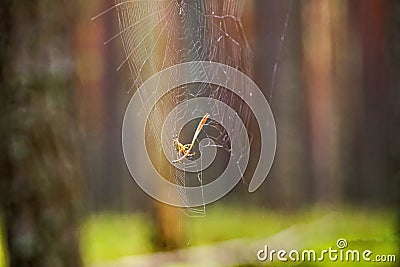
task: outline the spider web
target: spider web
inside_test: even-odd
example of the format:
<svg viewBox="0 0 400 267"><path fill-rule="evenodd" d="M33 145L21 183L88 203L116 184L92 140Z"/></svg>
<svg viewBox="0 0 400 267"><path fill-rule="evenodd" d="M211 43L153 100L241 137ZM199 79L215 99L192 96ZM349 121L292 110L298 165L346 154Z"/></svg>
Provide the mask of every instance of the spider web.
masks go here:
<svg viewBox="0 0 400 267"><path fill-rule="evenodd" d="M152 75L166 68L180 63L192 61L211 61L225 64L241 71L251 77L253 72L252 67L252 53L244 32L241 20L245 3L243 0L126 0L116 0L116 4L96 17L113 10L117 11L120 31L109 39L106 43L117 38L121 38L125 57L118 69L128 66L133 82L129 92L136 89ZM182 86L171 91L160 99L156 106L150 110L150 106L146 102L152 95L141 94L143 109L150 111L147 128L147 142L151 144L152 160L154 164L163 177L179 185L185 186L200 186L213 180L210 173L218 172L218 167L210 172L202 171L195 173L189 173L174 167L167 161L161 148L161 132L165 118L173 108L189 99L197 97L205 97L214 98L225 103L234 109L241 118L247 129L250 123L252 114L249 107L237 96L225 88L209 84L197 83ZM219 151L231 152L230 140L226 130L217 122L209 120L198 138L194 151L199 158L199 141L205 137L211 138L214 142ZM172 146L174 137L178 137L182 144L188 144L198 121L194 121L181 129L174 129L175 133L170 137ZM192 112L199 107L193 107L183 104L174 114L177 121L188 112ZM189 216L205 216L205 205L195 208L188 208L184 210ZM186 191L183 189L178 192L169 192L176 195L185 203ZM159 89L153 87L153 93ZM219 112L215 106L215 113ZM226 114L220 114L221 118Z"/></svg>

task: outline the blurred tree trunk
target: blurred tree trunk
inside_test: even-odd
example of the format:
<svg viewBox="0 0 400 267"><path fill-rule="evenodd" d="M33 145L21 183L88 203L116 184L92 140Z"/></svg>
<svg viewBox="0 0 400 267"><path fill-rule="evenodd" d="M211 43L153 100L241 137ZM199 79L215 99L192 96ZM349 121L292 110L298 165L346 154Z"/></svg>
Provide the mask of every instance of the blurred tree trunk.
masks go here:
<svg viewBox="0 0 400 267"><path fill-rule="evenodd" d="M338 153L337 114L338 108L335 99L335 90L333 84L334 79L333 74L333 40L336 36L332 36L333 27L332 18L338 8L329 1L310 0L302 2L303 46L303 60L304 78L307 94L308 109L310 126L310 139L313 177L315 186L315 197L318 202L326 204L331 204L336 202L340 194L340 181L338 181Z"/></svg>
<svg viewBox="0 0 400 267"><path fill-rule="evenodd" d="M304 122L304 99L301 89L301 77L296 70L301 62L301 50L295 48L301 40L301 30L300 15L297 3L291 1L257 0L256 5L258 35L260 39L259 44L256 48L256 54L261 56L255 57L256 71L256 82L262 87L269 90L264 94L269 96L269 101L275 116L277 124L278 140L276 157L268 184L267 193L262 195L266 202L271 203L276 207L289 209L295 209L306 202L312 182L308 174L308 165L306 131L307 126ZM287 21L287 28L284 27ZM281 39L284 34L284 40ZM275 78L275 84L272 83Z"/></svg>
<svg viewBox="0 0 400 267"><path fill-rule="evenodd" d="M74 147L76 140L72 134L78 132L71 119L73 94L74 70L72 52L70 48L74 9L71 1L32 0L24 1L4 0L0 5L0 83L1 87L0 100L1 119L0 124L0 140L1 206L8 251L8 259L10 266L33 266L38 267L81 266L77 226L77 211L79 196L79 163Z"/></svg>
<svg viewBox="0 0 400 267"><path fill-rule="evenodd" d="M108 171L104 171L110 164L103 164L103 138L104 127L105 107L105 98L104 94L105 90L105 54L106 48L103 43L106 38L104 27L105 22L99 19L95 23L88 18L93 17L96 13L105 8L105 1L91 0L78 0L79 7L79 11L74 24L75 39L74 48L75 52L76 72L79 82L76 88L77 92L76 100L78 112L79 122L84 130L85 153L84 160L85 183L90 190L87 194L86 198L88 209L95 211L107 206L106 204L110 202L108 196L107 191L102 189L107 187L105 184L109 177L105 177Z"/></svg>
<svg viewBox="0 0 400 267"><path fill-rule="evenodd" d="M390 190L393 199L394 207L397 207L397 236L400 236L400 161L400 144L398 136L400 136L400 112L400 93L399 86L400 82L400 78L398 75L398 71L400 68L400 1L394 1L391 7L390 26L390 36L388 41L390 45L387 48L394 52L390 61L391 65L390 72L390 86L391 92L390 96L392 116L389 131L390 135L389 138L389 142L391 142L391 147L389 151L390 168L389 172L390 184ZM400 247L400 239L398 239L398 247Z"/></svg>
<svg viewBox="0 0 400 267"><path fill-rule="evenodd" d="M389 131L390 127L390 106L391 100L389 78L389 56L388 49L390 49L388 43L389 16L392 5L391 1L367 0L353 4L356 11L357 25L360 33L362 57L362 67L363 75L361 81L363 85L363 94L361 98L362 109L360 131L359 145L358 149L359 153L360 172L356 181L352 186L356 200L366 201L377 204L389 203L390 195L388 191L389 185L389 170L388 161L389 149L393 144L389 143L390 137Z"/></svg>
<svg viewBox="0 0 400 267"><path fill-rule="evenodd" d="M361 115L362 105L359 100L362 98L362 84L360 80L362 76L362 54L359 37L354 30L354 24L350 21L354 17L350 8L350 3L341 1L331 1L332 33L333 71L334 80L333 84L334 88L333 97L336 101L335 120L338 123L336 133L338 151L337 170L335 175L338 185L340 186L344 201L348 201L354 194L354 190L347 192L348 186L350 184L360 176L357 173L358 159L355 147L359 134L359 128Z"/></svg>

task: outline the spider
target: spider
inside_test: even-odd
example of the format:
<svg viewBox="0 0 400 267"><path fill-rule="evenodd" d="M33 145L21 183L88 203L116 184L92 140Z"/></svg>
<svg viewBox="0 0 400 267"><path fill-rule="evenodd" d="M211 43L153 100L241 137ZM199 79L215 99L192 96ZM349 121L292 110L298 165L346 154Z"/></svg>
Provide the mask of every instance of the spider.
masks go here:
<svg viewBox="0 0 400 267"><path fill-rule="evenodd" d="M180 154L185 155L190 146L190 144L183 145L183 144L179 142L178 138L175 138L173 142L175 150L179 152ZM194 153L190 153L186 156L189 157L193 156L196 154Z"/></svg>
<svg viewBox="0 0 400 267"><path fill-rule="evenodd" d="M179 152L179 155L183 154L182 155L181 157L177 159L172 161L172 163L175 163L180 162L187 157L193 156L196 153L190 153L197 138L200 132L207 121L210 115L206 113L201 120L198 125L196 131L190 144L183 145L183 144L179 142L178 138L175 138L173 141L174 148Z"/></svg>

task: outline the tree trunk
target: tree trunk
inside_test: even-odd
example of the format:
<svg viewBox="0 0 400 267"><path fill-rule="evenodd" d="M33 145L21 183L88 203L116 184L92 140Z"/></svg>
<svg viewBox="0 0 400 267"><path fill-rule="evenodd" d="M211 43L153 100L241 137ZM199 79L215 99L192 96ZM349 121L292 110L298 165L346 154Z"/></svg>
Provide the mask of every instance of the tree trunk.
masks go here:
<svg viewBox="0 0 400 267"><path fill-rule="evenodd" d="M306 89L310 128L310 142L311 148L312 170L315 188L315 197L317 202L325 204L335 204L340 198L340 181L338 181L338 145L337 122L337 104L335 100L335 93L333 71L333 62L334 58L333 49L333 39L337 37L332 35L333 25L331 17L335 15L337 7L328 1L311 0L302 2L301 8L303 28L303 72Z"/></svg>
<svg viewBox="0 0 400 267"><path fill-rule="evenodd" d="M1 175L0 190L2 215L5 229L9 266L55 267L60 266L81 266L79 251L76 210L79 198L79 161L75 154L76 137L71 134L77 132L71 117L74 70L70 46L74 9L71 1L59 1L41 0L21 1L3 0L0 9L0 84L1 88L0 99L1 118L0 123L0 171Z"/></svg>

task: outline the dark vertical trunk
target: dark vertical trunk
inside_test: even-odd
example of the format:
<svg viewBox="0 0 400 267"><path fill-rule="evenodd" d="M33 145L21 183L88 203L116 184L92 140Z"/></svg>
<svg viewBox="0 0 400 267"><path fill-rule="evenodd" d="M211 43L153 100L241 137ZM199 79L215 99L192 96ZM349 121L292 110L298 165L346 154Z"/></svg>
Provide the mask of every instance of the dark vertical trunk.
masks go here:
<svg viewBox="0 0 400 267"><path fill-rule="evenodd" d="M275 1L257 0L256 9L258 20L255 24L260 40L255 53L260 55L255 60L256 83L263 89L270 103L276 120L278 136L277 152L270 179L268 182L267 193L263 196L267 202L272 203L277 207L292 209L298 207L306 201L312 182L308 174L308 157L306 141L306 125L304 121L304 101L301 89L301 77L296 70L301 62L301 51L295 48L301 40L301 28L299 8L298 2L286 1Z"/></svg>
<svg viewBox="0 0 400 267"><path fill-rule="evenodd" d="M388 19L389 1L384 1L368 0L358 4L358 16L363 52L362 56L363 60L363 79L364 93L362 101L363 107L360 146L360 158L361 168L360 177L362 180L358 183L359 189L358 197L362 199L377 203L382 202L387 203L389 195L387 191L388 185L388 148L392 145L388 143L389 131L389 102L390 104L388 85L388 64L387 49L388 51L387 39Z"/></svg>
<svg viewBox="0 0 400 267"><path fill-rule="evenodd" d="M72 133L77 132L71 117L73 109L71 105L73 89L74 73L72 52L70 46L74 10L71 1L31 0L33 1L3 1L0 8L1 37L0 42L0 83L1 87L0 104L1 113L0 128L1 137L0 142L1 153L0 158L1 185L0 190L2 215L5 229L9 262L10 266L44 266L48 267L63 266L81 266L78 241L77 220L77 210L79 195L79 162L76 156L74 146L76 140Z"/></svg>
<svg viewBox="0 0 400 267"><path fill-rule="evenodd" d="M394 1L390 9L390 36L388 41L391 45L387 48L392 51L392 57L390 61L390 95L391 117L389 129L390 134L389 137L390 146L389 151L389 161L390 165L389 174L389 184L391 196L394 204L397 209L397 236L400 236L400 144L398 136L400 135L400 111L400 92L399 88L400 80L398 73L400 69L400 1ZM400 238L398 240L398 247L400 247Z"/></svg>

